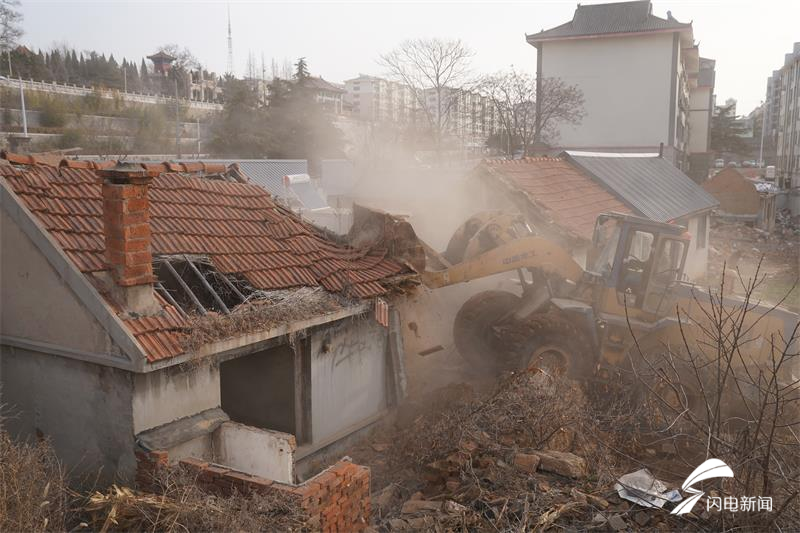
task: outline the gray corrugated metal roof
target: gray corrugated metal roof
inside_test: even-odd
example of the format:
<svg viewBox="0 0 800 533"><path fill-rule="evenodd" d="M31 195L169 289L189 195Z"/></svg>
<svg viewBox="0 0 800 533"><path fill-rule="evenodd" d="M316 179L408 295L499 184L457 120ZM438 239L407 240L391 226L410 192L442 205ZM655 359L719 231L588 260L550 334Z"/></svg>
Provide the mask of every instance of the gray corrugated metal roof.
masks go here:
<svg viewBox="0 0 800 533"><path fill-rule="evenodd" d="M261 186L276 197L285 197L286 193L283 182L283 177L287 175L308 173L308 165L306 160L238 159L216 159L214 160L203 160L210 163L219 163L227 165L237 163L244 174L254 183Z"/></svg>
<svg viewBox="0 0 800 533"><path fill-rule="evenodd" d="M573 20L561 25L526 37L529 43L537 42L543 40L617 33L631 33L635 32L689 28L692 23L681 23L673 19L663 19L653 15L650 0L637 1L590 5L579 5L576 9Z"/></svg>
<svg viewBox="0 0 800 533"><path fill-rule="evenodd" d="M718 205L716 199L677 168L664 159L656 155L642 154L602 154L566 151L568 159L597 180L631 207L650 219L662 222L668 222L693 213L710 209Z"/></svg>

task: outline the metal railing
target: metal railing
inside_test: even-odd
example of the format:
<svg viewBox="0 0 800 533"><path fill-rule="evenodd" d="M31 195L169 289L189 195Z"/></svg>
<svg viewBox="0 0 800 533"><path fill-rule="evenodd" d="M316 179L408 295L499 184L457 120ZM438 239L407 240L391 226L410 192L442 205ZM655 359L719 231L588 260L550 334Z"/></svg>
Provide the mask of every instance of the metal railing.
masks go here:
<svg viewBox="0 0 800 533"><path fill-rule="evenodd" d="M82 96L97 94L104 98L111 99L118 98L130 102L153 104L173 104L176 99L172 97L150 93L126 92L116 89L83 86L41 81L13 79L0 75L0 87L5 87L17 89L22 85L24 89L29 90L45 92L53 94L61 94L75 96ZM193 109L211 111L218 111L223 109L223 105L219 103L202 101L183 98L178 98L179 104Z"/></svg>

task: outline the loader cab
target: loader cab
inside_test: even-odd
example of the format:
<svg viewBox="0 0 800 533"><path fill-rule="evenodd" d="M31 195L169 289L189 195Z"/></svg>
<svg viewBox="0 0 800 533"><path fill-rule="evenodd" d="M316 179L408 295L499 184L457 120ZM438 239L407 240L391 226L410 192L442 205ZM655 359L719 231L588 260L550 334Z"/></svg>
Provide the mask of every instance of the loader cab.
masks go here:
<svg viewBox="0 0 800 533"><path fill-rule="evenodd" d="M587 268L593 275L601 277L604 285L615 291L617 302L659 316L672 308L675 298L670 289L682 279L689 242L683 227L672 224L660 223L634 216L613 213L600 215L597 220L594 233L593 247L588 257Z"/></svg>

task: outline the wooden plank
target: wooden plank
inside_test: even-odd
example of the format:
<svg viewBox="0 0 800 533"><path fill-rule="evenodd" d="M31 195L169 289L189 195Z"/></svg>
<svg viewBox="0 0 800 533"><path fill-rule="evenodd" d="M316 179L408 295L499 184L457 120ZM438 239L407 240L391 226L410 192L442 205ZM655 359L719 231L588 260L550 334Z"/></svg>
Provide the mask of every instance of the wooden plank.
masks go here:
<svg viewBox="0 0 800 533"><path fill-rule="evenodd" d="M186 261L193 272L207 291L210 293L217 304L224 313L225 314L230 314L230 311L224 302L197 267L193 262L187 259Z"/></svg>
<svg viewBox="0 0 800 533"><path fill-rule="evenodd" d="M203 315L207 314L207 312L190 288L177 272L169 261L162 261L163 264L188 296L199 312Z"/></svg>

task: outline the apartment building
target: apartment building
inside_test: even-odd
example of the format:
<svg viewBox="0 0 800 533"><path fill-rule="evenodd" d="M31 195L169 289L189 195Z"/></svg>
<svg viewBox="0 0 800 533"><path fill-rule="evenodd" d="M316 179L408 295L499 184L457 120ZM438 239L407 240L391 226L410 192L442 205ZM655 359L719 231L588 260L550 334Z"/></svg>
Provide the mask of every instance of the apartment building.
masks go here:
<svg viewBox="0 0 800 533"><path fill-rule="evenodd" d="M800 188L800 42L796 42L793 47L793 51L785 55L783 66L774 72L768 81L766 108L767 108L766 135L775 148L775 163L779 184L787 188Z"/></svg>
<svg viewBox="0 0 800 533"><path fill-rule="evenodd" d="M560 148L597 151L621 151L657 152L663 142L665 157L683 170L702 175L707 168L689 169L690 153L707 153L714 84L714 62L700 57L699 47L694 40L692 24L679 22L668 11L665 19L654 15L649 0L608 4L578 5L571 20L561 25L526 36L527 42L537 49L537 72L540 77L555 77L583 91L585 116L580 125L562 125L553 144ZM694 166L705 166L709 157L705 157Z"/></svg>
<svg viewBox="0 0 800 533"><path fill-rule="evenodd" d="M373 76L359 74L359 76L345 81L344 101L354 117L369 122L395 122L401 125L409 124L415 121L418 106L411 88L396 82Z"/></svg>
<svg viewBox="0 0 800 533"><path fill-rule="evenodd" d="M425 94L426 104L426 110L431 116L431 120L441 124L445 137L451 140L457 140L464 148L477 150L484 147L488 137L499 130L499 118L494 107L488 98L476 92L462 89L446 88L438 92L433 89L428 89Z"/></svg>
<svg viewBox="0 0 800 533"><path fill-rule="evenodd" d="M450 144L469 149L482 149L488 137L499 129L498 120L494 108L487 98L475 92L461 89L447 88L439 92L433 89L426 89L419 99L412 88L400 83L360 73L358 77L345 81L345 106L349 108L355 118L370 122L391 122L399 126L418 126L425 129L431 121L438 124L440 114L443 130Z"/></svg>

